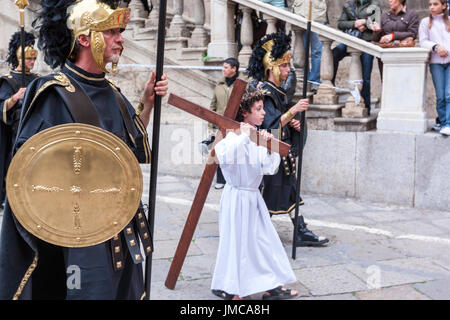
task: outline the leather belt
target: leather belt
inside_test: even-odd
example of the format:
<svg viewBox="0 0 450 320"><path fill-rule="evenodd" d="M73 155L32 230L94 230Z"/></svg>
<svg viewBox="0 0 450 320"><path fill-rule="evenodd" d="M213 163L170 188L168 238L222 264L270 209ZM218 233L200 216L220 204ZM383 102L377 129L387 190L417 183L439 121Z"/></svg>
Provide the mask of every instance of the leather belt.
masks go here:
<svg viewBox="0 0 450 320"><path fill-rule="evenodd" d="M153 250L152 236L149 229L144 209L141 206L138 210L134 218L125 228L120 234L111 239L111 247L114 270L117 271L123 269L124 258L121 239L121 235L123 235L130 254L134 263L138 264L143 261L143 257L141 251L140 243L142 243L144 251L144 256L148 256ZM140 239L140 242L137 240Z"/></svg>

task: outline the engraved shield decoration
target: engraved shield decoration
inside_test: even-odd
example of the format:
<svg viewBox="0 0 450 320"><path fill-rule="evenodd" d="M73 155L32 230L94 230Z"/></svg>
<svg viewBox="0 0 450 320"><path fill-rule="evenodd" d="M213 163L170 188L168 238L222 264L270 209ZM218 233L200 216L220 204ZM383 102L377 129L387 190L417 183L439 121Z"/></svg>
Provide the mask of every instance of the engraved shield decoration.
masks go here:
<svg viewBox="0 0 450 320"><path fill-rule="evenodd" d="M125 143L113 134L95 126L77 123L56 126L43 131L33 136L21 147L12 160L7 177L7 191L8 201L15 216L22 226L33 235L49 243L67 247L84 247L102 243L117 234L131 221L139 206L143 188L142 173L137 159Z"/></svg>

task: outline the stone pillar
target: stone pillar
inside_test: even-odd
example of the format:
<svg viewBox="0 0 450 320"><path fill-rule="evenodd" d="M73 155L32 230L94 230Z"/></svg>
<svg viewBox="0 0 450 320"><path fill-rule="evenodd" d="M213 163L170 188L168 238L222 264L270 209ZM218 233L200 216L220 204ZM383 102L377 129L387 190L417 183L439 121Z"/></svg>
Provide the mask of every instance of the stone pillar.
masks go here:
<svg viewBox="0 0 450 320"><path fill-rule="evenodd" d="M194 4L194 18L195 28L192 33L190 43L189 42L190 47L205 47L208 43L208 35L204 27L205 19L205 13L204 0L192 0Z"/></svg>
<svg viewBox="0 0 450 320"><path fill-rule="evenodd" d="M384 64L383 73L383 81L381 107L377 121L377 129L382 130L402 131L406 132L423 133L427 131L427 123L425 106L426 100L426 83L427 63L429 51L421 48L397 48L394 50L383 50L381 57Z"/></svg>
<svg viewBox="0 0 450 320"><path fill-rule="evenodd" d="M183 18L182 18L184 7L184 0L174 0L173 2L174 16L170 24L170 26L168 32L168 36L171 37L189 37L190 33L186 26L186 24Z"/></svg>
<svg viewBox="0 0 450 320"><path fill-rule="evenodd" d="M237 57L238 52L237 48L237 44L235 40L234 9L234 3L226 0L211 0L211 41L208 45L208 57L227 59L229 57Z"/></svg>
<svg viewBox="0 0 450 320"><path fill-rule="evenodd" d="M277 31L276 25L277 21L277 18L272 17L268 15L264 15L264 18L268 25L266 30L266 34L276 33Z"/></svg>
<svg viewBox="0 0 450 320"><path fill-rule="evenodd" d="M251 55L252 54L252 50L251 46L253 42L253 28L251 18L251 13L253 9L245 6L239 5L243 13L243 17L240 31L241 33L241 42L243 47L239 53L238 59L240 66L245 68L248 67L248 63Z"/></svg>
<svg viewBox="0 0 450 320"><path fill-rule="evenodd" d="M321 84L318 89L317 93L313 98L315 104L326 105L337 105L338 99L335 89L333 87L332 81L334 69L333 60L333 54L331 49L332 39L325 38L320 36L318 40L322 41L323 47L322 46L321 67Z"/></svg>
<svg viewBox="0 0 450 320"><path fill-rule="evenodd" d="M351 54L351 60L349 74L349 89L354 90L355 86L355 82L361 81L358 85L358 89L360 93L362 87L362 66L360 57L361 57L362 52L356 49L348 47L347 52ZM360 99L359 103L356 102L354 96L350 95L346 102L345 106L342 110L342 118L360 118L368 116L368 111L365 107L364 100L360 94Z"/></svg>

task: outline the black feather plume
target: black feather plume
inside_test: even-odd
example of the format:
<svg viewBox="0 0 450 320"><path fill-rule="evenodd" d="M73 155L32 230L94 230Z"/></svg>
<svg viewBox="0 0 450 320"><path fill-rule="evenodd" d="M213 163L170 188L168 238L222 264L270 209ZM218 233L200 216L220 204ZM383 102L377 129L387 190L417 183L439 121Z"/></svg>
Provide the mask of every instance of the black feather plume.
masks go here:
<svg viewBox="0 0 450 320"><path fill-rule="evenodd" d="M75 0L42 0L41 3L42 8L32 25L39 30L39 35L38 46L44 53L44 60L51 68L55 68L59 66L63 66L70 52L72 39L72 32L67 28L66 21L68 17L67 8L75 2Z"/></svg>
<svg viewBox="0 0 450 320"><path fill-rule="evenodd" d="M17 31L19 32L14 33L11 38L9 44L7 61L13 70L14 69L19 65L19 62L17 56L17 49L20 47L21 43L21 31ZM35 36L31 33L25 32L25 37L24 41L25 47L28 46L34 46L35 40Z"/></svg>

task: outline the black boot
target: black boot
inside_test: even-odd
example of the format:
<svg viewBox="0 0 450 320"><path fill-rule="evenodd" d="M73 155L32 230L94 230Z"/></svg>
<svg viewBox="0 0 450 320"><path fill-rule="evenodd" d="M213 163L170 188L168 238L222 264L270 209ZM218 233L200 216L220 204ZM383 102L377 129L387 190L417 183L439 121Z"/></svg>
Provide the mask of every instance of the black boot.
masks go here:
<svg viewBox="0 0 450 320"><path fill-rule="evenodd" d="M313 232L308 229L306 224L304 221L303 216L299 216L298 219L298 228L296 245L297 247L312 246L322 246L330 241L326 238L321 236L316 236ZM293 218L292 221L295 226L294 220Z"/></svg>

